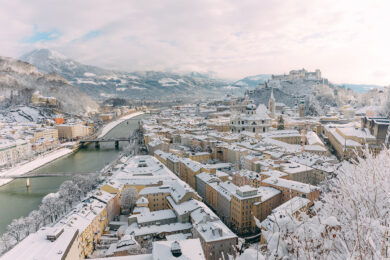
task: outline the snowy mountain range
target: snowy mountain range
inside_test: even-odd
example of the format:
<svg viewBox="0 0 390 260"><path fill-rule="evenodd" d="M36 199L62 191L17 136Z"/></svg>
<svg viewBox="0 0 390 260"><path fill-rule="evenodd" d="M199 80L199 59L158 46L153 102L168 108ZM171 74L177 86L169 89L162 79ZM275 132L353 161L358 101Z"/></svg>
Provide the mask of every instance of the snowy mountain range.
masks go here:
<svg viewBox="0 0 390 260"><path fill-rule="evenodd" d="M98 67L86 65L66 57L56 52L46 49L38 49L23 55L20 59L36 66L39 71L46 73L55 73L62 76L79 89L96 98L104 98L117 96L139 98L161 98L161 97L174 99L178 97L188 97L192 99L195 97L203 97L217 95L223 92L229 91L229 82L223 80L211 78L207 75L193 72L184 74L165 72L148 71L136 72L125 72L103 69Z"/></svg>
<svg viewBox="0 0 390 260"><path fill-rule="evenodd" d="M270 79L272 75L266 74L260 74L246 77L240 80L233 82L214 78L210 75L193 72L187 73L178 73L151 71L129 72L110 70L83 64L54 51L46 49L39 49L28 53L22 56L21 59L35 66L40 73L54 73L64 78L66 83L77 87L78 89L99 100L103 100L114 97L120 97L136 99L161 99L161 98L173 100L178 98L191 101L207 97L220 97L226 94L234 94L242 95L247 90L251 90L256 89L258 85ZM305 96L313 101L317 100L321 104L342 104L347 101L357 103L367 103L365 98L360 97L356 92L366 92L370 88L376 86L368 86L345 84L341 86L335 84L325 88L320 86L312 87L313 83L300 80L280 82L273 88L279 88L288 95L292 95Z"/></svg>

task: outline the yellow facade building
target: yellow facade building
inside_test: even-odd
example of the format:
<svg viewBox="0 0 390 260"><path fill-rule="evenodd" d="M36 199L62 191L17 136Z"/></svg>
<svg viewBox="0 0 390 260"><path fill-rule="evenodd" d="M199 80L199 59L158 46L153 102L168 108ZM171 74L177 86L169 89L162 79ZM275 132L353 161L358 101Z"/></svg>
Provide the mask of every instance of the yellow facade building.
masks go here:
<svg viewBox="0 0 390 260"><path fill-rule="evenodd" d="M272 209L280 204L281 198L281 192L277 189L265 187L256 188L246 185L237 188L236 193L231 193L231 223L232 227L237 233L241 235L248 234L255 232L256 226L255 227L254 217L263 218L268 211L268 209Z"/></svg>

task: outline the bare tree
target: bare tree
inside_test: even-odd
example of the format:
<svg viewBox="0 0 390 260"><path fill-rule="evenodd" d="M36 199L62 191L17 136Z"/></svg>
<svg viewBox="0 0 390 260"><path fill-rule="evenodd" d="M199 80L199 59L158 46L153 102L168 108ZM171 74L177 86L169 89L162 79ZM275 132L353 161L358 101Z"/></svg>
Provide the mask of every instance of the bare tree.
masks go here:
<svg viewBox="0 0 390 260"><path fill-rule="evenodd" d="M138 192L136 188L132 187L128 187L123 190L120 196L120 203L121 207L124 212L131 212L133 208L135 205L138 194Z"/></svg>

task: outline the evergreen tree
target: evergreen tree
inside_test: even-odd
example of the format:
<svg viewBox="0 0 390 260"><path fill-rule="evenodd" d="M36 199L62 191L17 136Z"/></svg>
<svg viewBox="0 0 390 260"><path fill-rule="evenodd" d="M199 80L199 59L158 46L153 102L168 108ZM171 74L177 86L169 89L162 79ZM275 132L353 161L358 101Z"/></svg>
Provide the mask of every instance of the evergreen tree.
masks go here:
<svg viewBox="0 0 390 260"><path fill-rule="evenodd" d="M284 130L285 128L284 124L284 120L281 114L278 120L277 130Z"/></svg>

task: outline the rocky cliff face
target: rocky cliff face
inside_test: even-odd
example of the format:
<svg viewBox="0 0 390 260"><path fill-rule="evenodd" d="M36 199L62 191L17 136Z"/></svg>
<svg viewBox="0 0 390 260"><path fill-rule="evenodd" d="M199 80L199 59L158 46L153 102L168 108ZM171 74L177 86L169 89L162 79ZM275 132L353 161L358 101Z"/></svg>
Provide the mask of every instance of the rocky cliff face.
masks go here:
<svg viewBox="0 0 390 260"><path fill-rule="evenodd" d="M39 72L36 67L23 61L5 57L0 57L0 96L2 97L1 106L5 107L13 105L28 105L31 101L32 94L38 90L41 95L54 97L58 100L60 108L69 113L82 114L92 111L97 110L98 104L87 95L73 86L65 79L56 74L46 74Z"/></svg>

